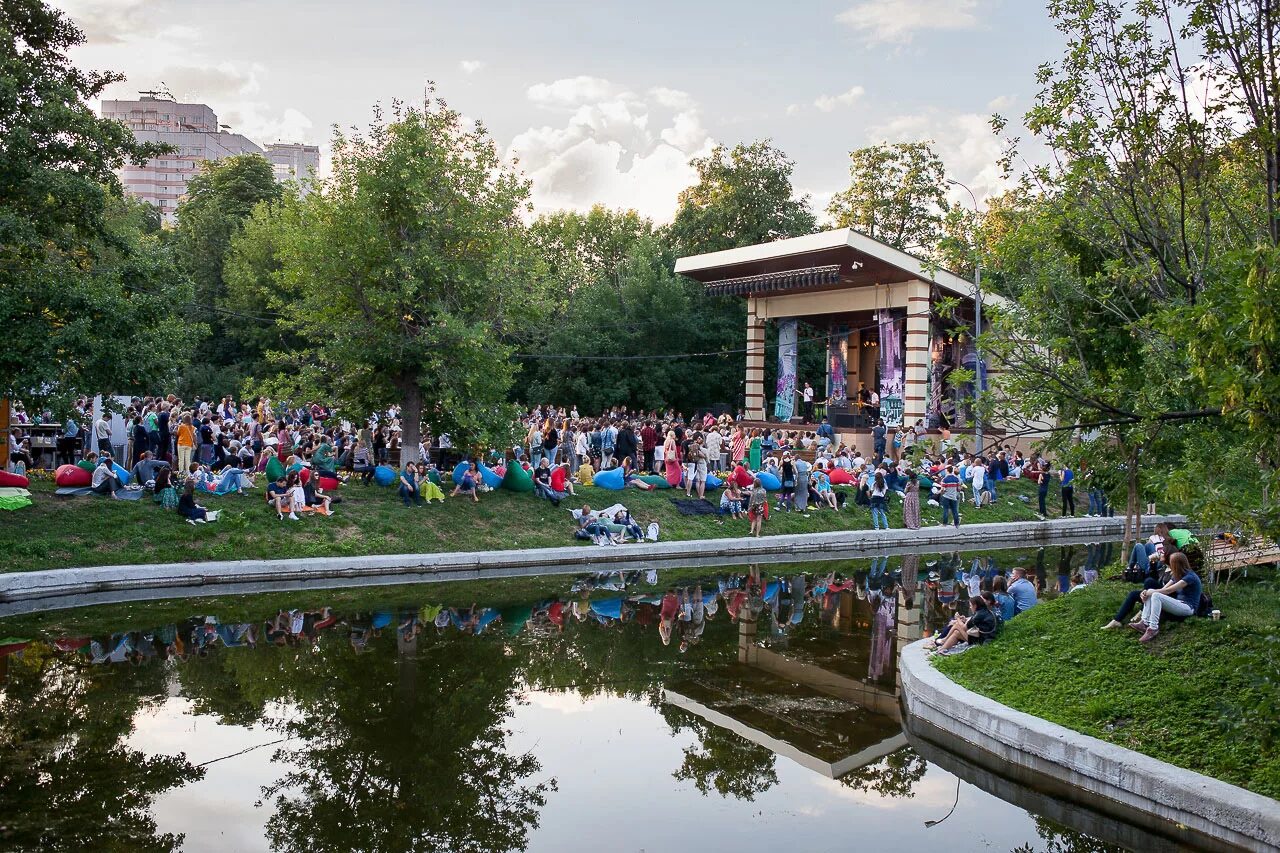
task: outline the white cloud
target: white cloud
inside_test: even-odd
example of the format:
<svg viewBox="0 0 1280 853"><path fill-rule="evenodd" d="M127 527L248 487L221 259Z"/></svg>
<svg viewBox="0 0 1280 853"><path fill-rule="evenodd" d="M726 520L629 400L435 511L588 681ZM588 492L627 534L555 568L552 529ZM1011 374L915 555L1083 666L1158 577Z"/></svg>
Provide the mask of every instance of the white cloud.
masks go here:
<svg viewBox="0 0 1280 853"><path fill-rule="evenodd" d="M823 112L831 112L839 107L850 106L860 99L865 93L863 86L854 86L845 92L835 95L821 95L814 102L814 107Z"/></svg>
<svg viewBox="0 0 1280 853"><path fill-rule="evenodd" d="M90 44L108 44L121 43L141 33L154 33L163 28L162 23L164 16L158 16L147 6L154 5L151 0L57 0L54 5L69 16L82 31Z"/></svg>
<svg viewBox="0 0 1280 853"><path fill-rule="evenodd" d="M535 210L570 209L585 210L597 202L614 207L630 207L661 222L673 216L677 194L697 178L689 158L707 153L714 144L702 123L698 105L689 93L657 86L639 95L600 78L580 77L531 86L528 98L541 106L572 110L563 125L532 127L513 138L509 151L532 181Z"/></svg>
<svg viewBox="0 0 1280 853"><path fill-rule="evenodd" d="M975 13L979 0L862 0L835 17L837 21L849 27L868 43L904 44L910 42L916 32L926 30L956 31L976 28L979 22Z"/></svg>
<svg viewBox="0 0 1280 853"><path fill-rule="evenodd" d="M485 64L482 60L461 60L459 66L464 73L469 74L473 74L484 68Z"/></svg>
<svg viewBox="0 0 1280 853"><path fill-rule="evenodd" d="M997 161L1002 152L1002 140L993 133L989 123L989 115L974 113L946 113L935 109L919 114L897 116L869 129L868 135L872 142L892 142L931 141L934 150L942 160L950 177L968 185L980 201L1008 188ZM962 189L953 186L951 194L955 202L971 206L968 194Z"/></svg>
<svg viewBox="0 0 1280 853"><path fill-rule="evenodd" d="M612 88L608 81L600 78L583 75L570 78L563 78L550 83L539 83L529 87L526 94L529 100L537 105L545 107L570 107L604 98L608 96Z"/></svg>

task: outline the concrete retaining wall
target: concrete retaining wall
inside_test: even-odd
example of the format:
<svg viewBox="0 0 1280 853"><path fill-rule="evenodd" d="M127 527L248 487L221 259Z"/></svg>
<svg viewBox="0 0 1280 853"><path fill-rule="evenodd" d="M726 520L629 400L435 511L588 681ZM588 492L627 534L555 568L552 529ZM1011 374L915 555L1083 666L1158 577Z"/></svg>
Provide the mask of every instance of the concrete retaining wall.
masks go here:
<svg viewBox="0 0 1280 853"><path fill-rule="evenodd" d="M619 570L641 567L689 567L743 563L786 562L966 550L986 550L1088 541L1113 541L1123 534L1121 518L1075 518L1057 520L963 525L959 528L936 526L917 530L857 531L630 544L616 547L577 545L557 548L492 551L176 563L74 568L0 574L0 604L128 590L172 590L236 584L286 584L325 581L346 583L455 580ZM1185 524L1183 516L1154 516L1145 520L1150 527L1162 522Z"/></svg>
<svg viewBox="0 0 1280 853"><path fill-rule="evenodd" d="M906 647L900 657L901 694L909 717L1012 764L1118 805L1125 811L1153 815L1161 820L1182 824L1201 834L1238 848L1260 851L1280 851L1280 802L1083 734L1008 707L961 687L935 669L926 656L922 641Z"/></svg>

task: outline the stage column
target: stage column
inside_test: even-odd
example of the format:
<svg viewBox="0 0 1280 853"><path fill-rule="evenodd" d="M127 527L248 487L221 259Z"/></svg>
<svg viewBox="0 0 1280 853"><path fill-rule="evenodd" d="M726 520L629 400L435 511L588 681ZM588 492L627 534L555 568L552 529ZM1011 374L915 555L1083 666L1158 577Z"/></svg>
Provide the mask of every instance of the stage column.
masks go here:
<svg viewBox="0 0 1280 853"><path fill-rule="evenodd" d="M765 347L765 321L758 316L756 297L747 297L747 329L745 389L745 407L746 417L751 420L765 420L764 371Z"/></svg>
<svg viewBox="0 0 1280 853"><path fill-rule="evenodd" d="M907 283L907 306L905 360L904 424L909 427L926 416L928 392L930 287L926 282L914 280Z"/></svg>

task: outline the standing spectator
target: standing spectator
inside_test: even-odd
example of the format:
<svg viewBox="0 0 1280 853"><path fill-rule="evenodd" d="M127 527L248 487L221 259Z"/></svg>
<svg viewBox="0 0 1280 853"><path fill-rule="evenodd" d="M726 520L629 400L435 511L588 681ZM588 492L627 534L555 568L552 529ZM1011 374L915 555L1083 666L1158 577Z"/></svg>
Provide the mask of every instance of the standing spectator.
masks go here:
<svg viewBox="0 0 1280 853"><path fill-rule="evenodd" d="M918 474L914 471L908 471L907 480L903 495L903 512L904 526L908 529L919 529L920 524L919 484Z"/></svg>
<svg viewBox="0 0 1280 853"><path fill-rule="evenodd" d="M886 441L887 427L882 419L878 419L872 429L873 447L873 464L879 464L884 457L886 452Z"/></svg>
<svg viewBox="0 0 1280 853"><path fill-rule="evenodd" d="M196 440L196 434L190 413L184 413L177 429L176 441L177 453L177 470L184 474L188 471L194 452Z"/></svg>
<svg viewBox="0 0 1280 853"><path fill-rule="evenodd" d="M803 415L805 423L812 423L814 419L814 392L810 382L805 382L802 394L803 406Z"/></svg>
<svg viewBox="0 0 1280 853"><path fill-rule="evenodd" d="M99 454L110 454L112 449L110 441L111 429L106 410L104 409L94 425L94 431L96 440L97 448Z"/></svg>
<svg viewBox="0 0 1280 853"><path fill-rule="evenodd" d="M655 462L655 452L659 435L652 421L646 421L640 432L641 443L644 459L643 469L650 473L656 473Z"/></svg>
<svg viewBox="0 0 1280 853"><path fill-rule="evenodd" d="M1059 474L1061 485L1062 517L1075 516L1074 493L1074 472L1068 464L1063 464Z"/></svg>
<svg viewBox="0 0 1280 853"><path fill-rule="evenodd" d="M962 481L956 474L953 466L948 465L945 474L939 484L942 490L940 498L940 504L942 508L942 525L946 525L949 514L953 517L955 527L960 527L959 506L962 485Z"/></svg>

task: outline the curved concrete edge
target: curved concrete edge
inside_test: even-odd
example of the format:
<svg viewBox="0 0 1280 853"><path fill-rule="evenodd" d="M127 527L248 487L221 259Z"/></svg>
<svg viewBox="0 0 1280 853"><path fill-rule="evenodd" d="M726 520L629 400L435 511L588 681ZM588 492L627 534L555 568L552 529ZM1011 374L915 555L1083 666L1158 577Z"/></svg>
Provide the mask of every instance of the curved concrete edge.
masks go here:
<svg viewBox="0 0 1280 853"><path fill-rule="evenodd" d="M1186 826L1195 831L1234 846L1255 851L1280 851L1280 802L1230 784L1072 730L1006 706L964 688L936 670L925 654L924 640L903 648L900 658L902 697L908 714L953 737L1028 770L1134 809Z"/></svg>
<svg viewBox="0 0 1280 853"><path fill-rule="evenodd" d="M1077 541L1111 541L1123 535L1122 518L1073 518L1041 521L971 524L958 528L937 526L918 529L836 531L824 533L642 543L608 548L580 545L553 548L411 554L322 557L85 567L0 574L0 603L125 590L192 587L243 582L280 582L424 575L441 580L615 570L639 563L675 567L713 558L723 563L767 558L797 560L911 553L935 553L954 550L1011 548ZM1143 529L1161 522L1185 524L1184 516L1149 516Z"/></svg>

